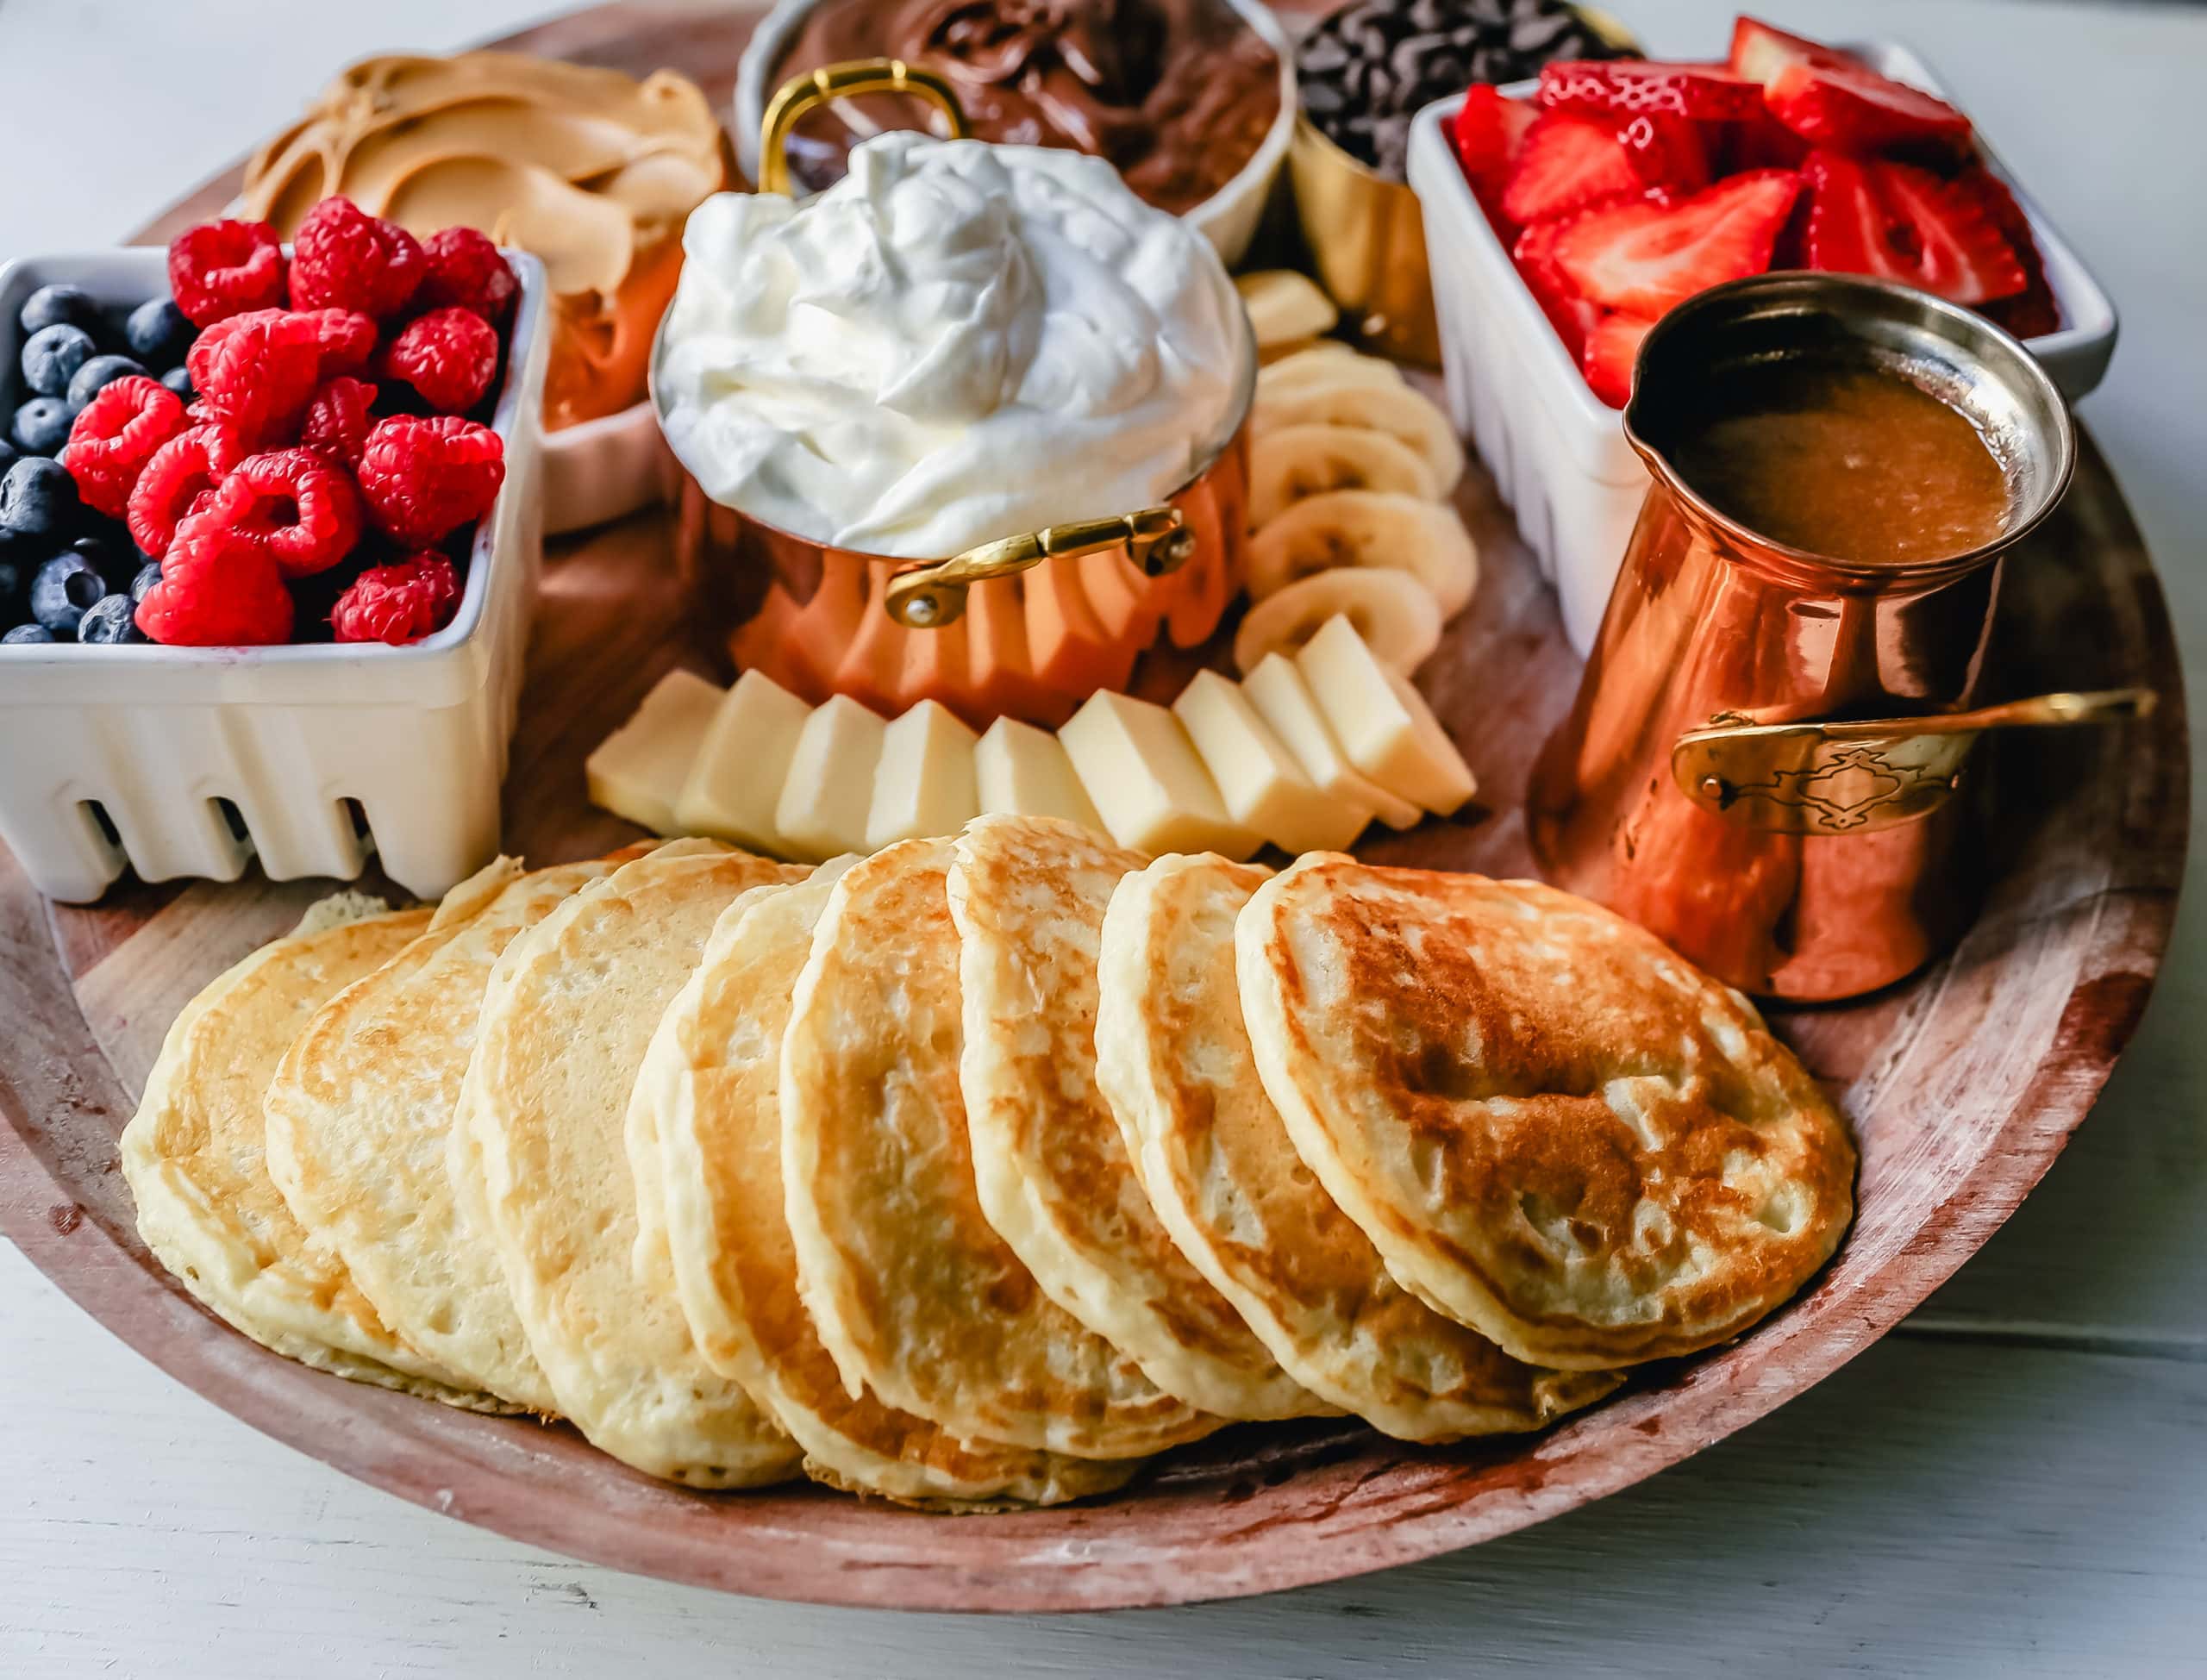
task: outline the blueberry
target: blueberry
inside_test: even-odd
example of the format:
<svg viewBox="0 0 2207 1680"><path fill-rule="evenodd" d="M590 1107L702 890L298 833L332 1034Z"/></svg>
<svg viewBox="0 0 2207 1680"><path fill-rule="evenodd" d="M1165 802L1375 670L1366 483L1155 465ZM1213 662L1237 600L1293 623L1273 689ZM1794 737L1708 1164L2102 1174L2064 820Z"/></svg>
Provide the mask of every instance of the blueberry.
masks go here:
<svg viewBox="0 0 2207 1680"><path fill-rule="evenodd" d="M23 380L34 394L60 397L66 393L72 378L97 351L92 337L78 327L58 323L40 330L25 341L19 358Z"/></svg>
<svg viewBox="0 0 2207 1680"><path fill-rule="evenodd" d="M15 618L27 580L24 565L10 555L11 544L0 544L0 621L8 621Z"/></svg>
<svg viewBox="0 0 2207 1680"><path fill-rule="evenodd" d="M196 391L186 367L179 365L171 369L160 376L160 383L188 405L196 399Z"/></svg>
<svg viewBox="0 0 2207 1680"><path fill-rule="evenodd" d="M71 544L71 551L78 554L98 571L112 592L123 590L145 561L134 543L119 532L115 536L94 535L78 539Z"/></svg>
<svg viewBox="0 0 2207 1680"><path fill-rule="evenodd" d="M143 565L131 581L128 592L133 603L142 603L153 588L161 581L163 567L156 561Z"/></svg>
<svg viewBox="0 0 2207 1680"><path fill-rule="evenodd" d="M59 639L73 635L86 611L110 592L97 570L81 555L71 551L47 560L33 579L28 603L34 619Z"/></svg>
<svg viewBox="0 0 2207 1680"><path fill-rule="evenodd" d="M0 475L3 475L8 468L22 457L20 453L12 443L0 438Z"/></svg>
<svg viewBox="0 0 2207 1680"><path fill-rule="evenodd" d="M134 621L136 604L128 594L118 592L106 595L84 611L77 627L77 640L86 645L114 645L147 640Z"/></svg>
<svg viewBox="0 0 2207 1680"><path fill-rule="evenodd" d="M20 329L27 338L52 325L70 324L94 335L101 329L99 308L91 296L75 285L49 284L34 291L23 304L19 317Z"/></svg>
<svg viewBox="0 0 2207 1680"><path fill-rule="evenodd" d="M50 537L58 540L81 523L82 509L74 481L59 462L35 457L16 460L0 478L0 525L21 537Z"/></svg>
<svg viewBox="0 0 2207 1680"><path fill-rule="evenodd" d="M82 410L105 385L117 379L131 376L147 377L146 367L130 358L115 355L103 355L91 358L79 367L68 384L67 400L72 410Z"/></svg>
<svg viewBox="0 0 2207 1680"><path fill-rule="evenodd" d="M148 367L171 368L181 363L196 338L197 329L172 299L154 298L139 306L128 315L122 335L130 353Z"/></svg>
<svg viewBox="0 0 2207 1680"><path fill-rule="evenodd" d="M57 640L53 634L42 627L35 624L22 624L11 628L0 636L0 645L51 644Z"/></svg>
<svg viewBox="0 0 2207 1680"><path fill-rule="evenodd" d="M13 444L27 456L53 457L67 442L75 411L66 398L42 396L31 398L16 409L9 429Z"/></svg>

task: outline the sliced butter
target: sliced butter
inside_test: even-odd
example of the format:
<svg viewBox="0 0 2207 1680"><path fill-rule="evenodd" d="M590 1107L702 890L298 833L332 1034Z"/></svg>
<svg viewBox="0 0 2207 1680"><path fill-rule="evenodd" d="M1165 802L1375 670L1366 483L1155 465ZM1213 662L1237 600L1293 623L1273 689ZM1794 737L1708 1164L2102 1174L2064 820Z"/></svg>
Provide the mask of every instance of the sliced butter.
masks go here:
<svg viewBox="0 0 2207 1680"><path fill-rule="evenodd" d="M660 678L627 721L599 744L585 762L588 796L593 803L663 836L680 833L675 807L707 730L727 691L690 671L676 669Z"/></svg>
<svg viewBox="0 0 2207 1680"><path fill-rule="evenodd" d="M1373 784L1349 765L1297 665L1285 655L1277 653L1267 654L1243 680L1242 688L1256 711L1293 754L1303 771L1322 794L1379 818L1391 828L1406 830L1423 820L1422 809Z"/></svg>
<svg viewBox="0 0 2207 1680"><path fill-rule="evenodd" d="M1238 685L1214 670L1197 673L1172 705L1219 790L1229 819L1290 853L1344 850L1370 821L1370 809L1329 796L1317 788Z"/></svg>
<svg viewBox="0 0 2207 1680"><path fill-rule="evenodd" d="M1328 621L1296 656L1297 663L1336 740L1354 768L1381 786L1441 815L1451 815L1472 796L1477 784L1460 755L1414 687L1379 661L1347 617L1338 616Z"/></svg>
<svg viewBox="0 0 2207 1680"><path fill-rule="evenodd" d="M1257 835L1231 821L1217 788L1178 718L1165 708L1109 690L1098 690L1059 731L1060 740L1110 835L1119 845L1149 854L1210 851L1236 860L1247 858L1260 843Z"/></svg>
<svg viewBox="0 0 2207 1680"><path fill-rule="evenodd" d="M872 852L901 840L953 835L978 811L975 765L976 735L971 728L936 701L923 699L885 727L866 828L865 848Z"/></svg>
<svg viewBox="0 0 2207 1680"><path fill-rule="evenodd" d="M803 725L814 709L758 670L743 671L710 722L673 809L676 823L684 834L716 837L759 852L785 855L789 844L775 823L776 810Z"/></svg>
<svg viewBox="0 0 2207 1680"><path fill-rule="evenodd" d="M794 857L816 861L864 849L874 784L887 726L881 717L847 696L835 694L812 712L800 730L775 813L774 822Z"/></svg>
<svg viewBox="0 0 2207 1680"><path fill-rule="evenodd" d="M1061 819L1104 835L1109 831L1075 772L1071 760L1055 734L1009 716L999 717L980 738L974 751L978 812Z"/></svg>

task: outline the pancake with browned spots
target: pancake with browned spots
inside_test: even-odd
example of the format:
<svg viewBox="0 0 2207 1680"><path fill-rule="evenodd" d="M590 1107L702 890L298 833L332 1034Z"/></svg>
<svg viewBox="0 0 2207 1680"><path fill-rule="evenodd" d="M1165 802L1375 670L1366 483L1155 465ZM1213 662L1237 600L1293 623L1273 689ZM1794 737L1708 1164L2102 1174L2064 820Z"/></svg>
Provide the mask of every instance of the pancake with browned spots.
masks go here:
<svg viewBox="0 0 2207 1680"><path fill-rule="evenodd" d="M1364 1233L1339 1210L1298 1157L1254 1069L1235 978L1235 919L1271 871L1208 856L1167 856L1119 883L1103 927L1096 1045L1099 1081L1123 1127L1150 1201L1179 1247L1233 1304L1291 1377L1319 1396L1398 1438L1427 1442L1537 1427L1614 1390L1614 1372L1556 1372L1514 1359L1482 1335L1431 1309L1393 1281Z"/></svg>
<svg viewBox="0 0 2207 1680"><path fill-rule="evenodd" d="M958 1436L1098 1458L1139 1457L1205 1433L1216 1422L1156 1388L1137 1364L1052 1301L982 1213L959 1078L960 1027L958 940L945 892L949 840L903 841L852 867L835 883L793 996L779 1069L785 1212L797 1249L801 1295L850 1395L867 1391Z"/></svg>
<svg viewBox="0 0 2207 1680"><path fill-rule="evenodd" d="M1835 1108L1745 999L1701 973L1646 932L1591 902L1536 884L1363 865L1337 854L1313 854L1259 889L1236 920L1237 982L1261 1080L1305 1164L1373 1243L1398 1283L1522 1359L1556 1367L1592 1369L1695 1352L1745 1330L1793 1294L1829 1258L1851 1216L1854 1151Z"/></svg>

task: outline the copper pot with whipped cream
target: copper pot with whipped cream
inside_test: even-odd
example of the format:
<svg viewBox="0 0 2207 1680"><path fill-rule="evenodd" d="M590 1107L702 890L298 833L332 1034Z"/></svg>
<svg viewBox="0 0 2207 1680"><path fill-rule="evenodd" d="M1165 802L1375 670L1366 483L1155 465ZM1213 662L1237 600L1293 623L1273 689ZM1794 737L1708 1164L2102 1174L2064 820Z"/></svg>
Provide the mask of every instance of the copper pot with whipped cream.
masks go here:
<svg viewBox="0 0 2207 1680"><path fill-rule="evenodd" d="M1146 203L1189 218L1233 265L1249 247L1291 142L1297 107L1293 45L1263 0L779 0L755 32L739 70L733 128L743 170L757 180L762 155L754 147L774 88L829 63L885 54L940 73L955 91L974 137L1003 143L1061 147L1108 160ZM789 151L799 187L816 190L840 178L850 148L877 134L926 122L927 109L910 102L875 97L815 113L791 134Z"/></svg>
<svg viewBox="0 0 2207 1680"><path fill-rule="evenodd" d="M731 655L811 701L841 692L886 713L934 697L978 727L1002 715L1053 726L1096 690L1124 688L1142 651L1160 638L1184 648L1207 640L1239 588L1246 532L1247 424L1258 359L1245 314L1216 251L1187 223L1143 203L1103 161L1063 150L935 139L907 130L860 146L843 181L801 202L783 192L719 195L699 207L686 228L685 275L653 350L651 390L661 426L684 472L677 550L731 634ZM919 68L878 60L830 68L785 90L772 111L769 155L805 107L853 89L920 91L963 123L950 87Z"/></svg>

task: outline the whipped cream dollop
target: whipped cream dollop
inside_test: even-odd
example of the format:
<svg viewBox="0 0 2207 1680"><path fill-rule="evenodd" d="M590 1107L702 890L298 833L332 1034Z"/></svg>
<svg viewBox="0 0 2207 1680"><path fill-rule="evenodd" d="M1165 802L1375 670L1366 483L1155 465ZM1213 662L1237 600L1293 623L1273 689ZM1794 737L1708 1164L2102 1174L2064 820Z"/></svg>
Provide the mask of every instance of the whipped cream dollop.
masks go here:
<svg viewBox="0 0 2207 1680"><path fill-rule="evenodd" d="M805 538L875 554L928 559L1066 520L1111 515L1160 503L1189 480L1236 423L1254 367L1246 321L1226 271L1199 232L1142 203L1103 160L1055 149L950 141L897 131L859 147L843 181L803 203L776 195L717 194L690 215L682 278L666 322L656 388L663 428L678 456L713 499Z"/></svg>

